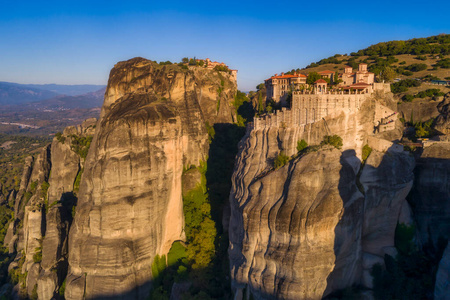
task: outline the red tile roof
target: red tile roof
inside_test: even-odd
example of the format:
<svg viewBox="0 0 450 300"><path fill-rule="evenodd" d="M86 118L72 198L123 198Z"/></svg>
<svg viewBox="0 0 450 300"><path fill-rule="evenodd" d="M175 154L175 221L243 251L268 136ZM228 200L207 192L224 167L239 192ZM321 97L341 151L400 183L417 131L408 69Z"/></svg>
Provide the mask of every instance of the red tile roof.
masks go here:
<svg viewBox="0 0 450 300"><path fill-rule="evenodd" d="M314 82L314 84L319 83L328 83L323 79L318 79L318 80Z"/></svg>
<svg viewBox="0 0 450 300"><path fill-rule="evenodd" d="M307 76L303 74L290 75L290 74L288 75L281 75L273 76L270 78L266 80L275 79L280 79L297 78L302 77L306 78Z"/></svg>

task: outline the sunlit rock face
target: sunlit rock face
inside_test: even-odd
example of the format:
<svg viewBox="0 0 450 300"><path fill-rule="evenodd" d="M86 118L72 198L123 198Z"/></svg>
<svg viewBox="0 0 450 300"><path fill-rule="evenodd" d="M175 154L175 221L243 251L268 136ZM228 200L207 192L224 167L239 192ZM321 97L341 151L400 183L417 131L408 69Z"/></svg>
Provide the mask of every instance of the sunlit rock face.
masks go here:
<svg viewBox="0 0 450 300"><path fill-rule="evenodd" d="M79 299L83 297L147 298L151 283L151 265L155 255L167 253L173 241L183 239L182 183L181 179L183 166L197 165L206 158L209 146L205 123L228 123L233 121L235 113L231 103L236 92L236 81L227 73L199 68L184 70L175 65L161 66L151 61L139 58L119 63L112 69L99 122L85 165L81 183L77 209L69 240L69 272L65 297L69 299Z"/></svg>
<svg viewBox="0 0 450 300"><path fill-rule="evenodd" d="M376 263L383 263L384 254L393 254L395 229L398 221L411 222L406 198L413 181L414 158L384 138L400 136L402 132L396 129L390 132L374 135L375 108L384 110L384 104L375 99L364 103L358 111L346 113L308 125L295 128L275 128L249 131L241 142L232 180L233 186L230 196L231 211L229 255L233 288L238 292L246 287L257 299L320 299L338 290L357 284L371 287L370 269ZM293 156L296 152L297 141L304 139L311 145L319 144L322 138L331 133L343 137L343 149L339 150L329 146L294 159L284 166L276 170L272 169L273 161L280 151ZM374 149L365 164L361 165L361 148L366 143Z"/></svg>

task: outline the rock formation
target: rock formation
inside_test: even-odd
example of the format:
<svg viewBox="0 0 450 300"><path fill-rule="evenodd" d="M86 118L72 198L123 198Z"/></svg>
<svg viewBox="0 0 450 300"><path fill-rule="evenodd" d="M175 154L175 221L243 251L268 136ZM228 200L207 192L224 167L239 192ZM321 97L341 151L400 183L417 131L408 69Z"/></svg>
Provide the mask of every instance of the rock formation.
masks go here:
<svg viewBox="0 0 450 300"><path fill-rule="evenodd" d="M52 299L64 293L67 299L79 299L87 297L147 298L151 282L151 265L155 255L167 253L173 242L184 238L182 200L182 171L185 166L197 165L207 158L209 146L207 125L234 122L236 113L232 102L236 93L236 79L229 73L199 67L185 68L175 65L162 66L141 57L116 64L111 72L100 120L90 119L79 126L67 128L56 136L51 144L36 157L27 157L19 191L15 199L15 222L11 223L5 241L12 253L17 251L16 260L8 267L18 279L17 292L24 297L28 296L43 299ZM200 177L193 174L184 184L195 186Z"/></svg>
<svg viewBox="0 0 450 300"><path fill-rule="evenodd" d="M396 129L388 133L372 135L380 113L389 115L392 111L383 103L387 98L366 100L357 112L349 113L342 112L339 116L296 128L276 128L249 131L242 141L236 163L231 194L230 246L229 251L233 287L238 290L247 286L257 299L319 299L337 290L357 284L371 287L370 269L376 263L383 263L384 254L393 254L395 229L400 218L404 222L410 222L408 204L405 199L412 185L413 177L414 159L400 147L383 138L387 136L398 138L402 132ZM295 158L278 170L273 170L273 161L280 151L292 156L296 154L297 141L304 138L309 144L318 145L323 137L332 133L343 137L343 152L334 149L326 148ZM362 147L366 143L373 149L365 164L361 164Z"/></svg>
<svg viewBox="0 0 450 300"><path fill-rule="evenodd" d="M69 269L65 299L79 299L83 297L121 297L144 298L148 296L151 278L151 265L155 255L167 253L174 241L183 239L182 183L181 178L183 166L197 165L206 158L208 149L208 137L205 124L232 122L235 113L231 102L236 92L236 84L228 73L198 68L184 70L176 65L160 66L153 62L138 57L118 64L112 69L99 122L86 162L81 182L76 214L70 235Z"/></svg>
<svg viewBox="0 0 450 300"><path fill-rule="evenodd" d="M153 277L151 265L156 255L166 254L174 241L184 240L182 194L196 187L203 177L197 168L182 171L206 159L210 149L208 131L215 123L233 123L238 119L232 102L236 91L235 78L227 73L204 68L163 65L141 58L135 58L115 65L111 72L100 120L91 119L76 127L68 127L38 154L26 159L19 190L0 197L0 201L14 203L14 222L9 224L4 243L16 257L9 267L10 275L19 282L14 288L20 297L81 299L85 298L140 299L148 297ZM443 244L447 245L437 273L435 298L442 297L447 291L450 215L449 144L441 141L428 147L416 159L400 145L393 143L402 136L402 125L394 113L395 103L390 93L377 93L368 98L354 111L345 109L311 124L252 130L250 126L241 142L232 180L233 187L230 195L231 217L222 222L229 227L231 279L236 298L251 294L257 299L318 299L355 285L373 288L371 269L376 264L383 265L385 255L396 256L394 237L397 224L415 224L417 246L428 245L432 252L439 253ZM442 133L441 140L448 140L448 94L438 108L440 115L436 120L436 129ZM328 145L318 146L326 135L339 135L343 140L342 150ZM192 283L182 282L173 286L171 298L181 297ZM281 151L292 158L285 166L274 169L274 160ZM302 138L314 146L298 155L297 144ZM380 130L380 120L395 119L385 131ZM366 144L371 148L370 156L362 149Z"/></svg>
<svg viewBox="0 0 450 300"><path fill-rule="evenodd" d="M417 99L413 102L401 102L398 106L398 110L402 117L408 122L412 119L414 123L419 121L424 122L432 118L436 118L439 114L437 106L440 101L430 100L419 100Z"/></svg>
<svg viewBox="0 0 450 300"><path fill-rule="evenodd" d="M85 121L82 125L75 127L68 127L59 138L55 138L52 144L44 148L36 158L30 157L26 159L20 187L15 200L15 220L10 224L4 244L9 246L10 253L18 252L14 262L9 266L9 270L19 277L19 284L16 289L21 296L29 295L33 297L37 296L41 299L52 299L57 292L67 273L67 241L70 224L72 219L70 209L75 203L66 203L77 199L73 193L74 183L83 161L79 155L73 151L73 140L81 137L85 137L93 134L93 125L97 121L94 119Z"/></svg>
<svg viewBox="0 0 450 300"><path fill-rule="evenodd" d="M443 101L438 104L437 108L440 113L440 114L436 119L435 129L439 131L443 134L446 135L450 135L450 93L447 93L445 96Z"/></svg>

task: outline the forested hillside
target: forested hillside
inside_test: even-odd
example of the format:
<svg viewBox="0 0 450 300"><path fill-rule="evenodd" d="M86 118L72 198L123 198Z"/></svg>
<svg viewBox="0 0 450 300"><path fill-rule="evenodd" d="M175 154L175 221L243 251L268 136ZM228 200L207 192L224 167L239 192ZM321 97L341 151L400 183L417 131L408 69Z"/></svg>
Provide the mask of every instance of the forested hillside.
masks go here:
<svg viewBox="0 0 450 300"><path fill-rule="evenodd" d="M403 102L410 102L415 99L440 100L437 98L443 96L446 92L450 91L448 83L450 80L450 56L450 34L443 34L426 38L418 38L405 41L392 41L379 43L358 51L348 54L336 54L332 56L310 64L304 69L297 68L290 71L288 73L296 72L309 73L327 70L342 72L346 65L350 66L356 69L359 63L367 63L369 71L375 73L377 81L383 81L392 82L392 92L398 96ZM435 81L442 81L439 84Z"/></svg>

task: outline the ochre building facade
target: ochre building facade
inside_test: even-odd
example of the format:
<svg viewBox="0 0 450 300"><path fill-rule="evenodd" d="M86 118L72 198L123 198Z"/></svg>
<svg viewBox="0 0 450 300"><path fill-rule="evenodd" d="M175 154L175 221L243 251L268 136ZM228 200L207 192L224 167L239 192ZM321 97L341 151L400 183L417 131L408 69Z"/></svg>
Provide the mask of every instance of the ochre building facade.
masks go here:
<svg viewBox="0 0 450 300"><path fill-rule="evenodd" d="M288 74L281 73L281 75L276 74L265 81L265 85L267 93L267 101L272 100L276 103L280 103L282 106L286 106L289 92L300 91L307 89L313 89L306 83L307 75L298 73ZM335 88L343 90L357 90L361 92L364 91L367 93L373 91L374 78L374 73L367 71L367 64L361 63L355 71L350 66L346 66L343 73L338 74L338 77L342 82ZM334 83L334 71L325 70L317 73L324 79L328 79L330 83Z"/></svg>

